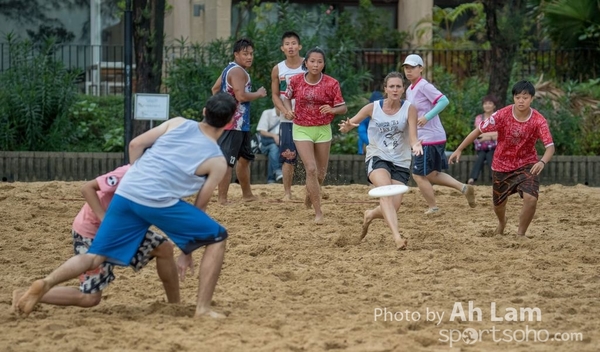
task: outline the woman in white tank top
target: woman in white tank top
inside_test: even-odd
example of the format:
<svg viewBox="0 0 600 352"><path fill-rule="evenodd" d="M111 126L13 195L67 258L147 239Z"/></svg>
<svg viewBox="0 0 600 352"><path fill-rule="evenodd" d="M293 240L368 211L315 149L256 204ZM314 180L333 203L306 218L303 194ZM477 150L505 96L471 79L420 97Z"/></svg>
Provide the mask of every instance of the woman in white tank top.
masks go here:
<svg viewBox="0 0 600 352"><path fill-rule="evenodd" d="M422 146L417 137L417 109L409 103L401 100L404 89L404 84L402 74L398 72L391 72L386 77L383 84L385 99L371 103L363 107L355 116L340 123L340 131L345 133L358 126L362 120L371 116L368 129L369 143L367 147L366 164L368 179L375 187L394 184L407 184L410 174L411 152L417 155L422 155ZM397 249L406 249L407 241L401 237L398 226L397 212L402 202L402 195L393 196L380 198L380 205L373 209L365 210L361 236L361 241L366 235L371 221L378 218L383 218L391 230Z"/></svg>

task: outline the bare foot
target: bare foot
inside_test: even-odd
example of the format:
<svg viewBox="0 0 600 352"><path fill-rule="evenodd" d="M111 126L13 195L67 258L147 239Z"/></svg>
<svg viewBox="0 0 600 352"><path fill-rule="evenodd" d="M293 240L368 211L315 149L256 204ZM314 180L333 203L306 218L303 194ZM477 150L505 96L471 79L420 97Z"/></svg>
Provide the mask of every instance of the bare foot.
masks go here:
<svg viewBox="0 0 600 352"><path fill-rule="evenodd" d="M472 185L473 185L475 181L473 180L475 179L470 178L467 183L467 184Z"/></svg>
<svg viewBox="0 0 600 352"><path fill-rule="evenodd" d="M293 200L293 196L290 194L285 194L283 198L281 199L285 202L291 201Z"/></svg>
<svg viewBox="0 0 600 352"><path fill-rule="evenodd" d="M495 235L502 235L504 234L504 230L507 223L507 219L506 216L503 222L498 221L500 222L499 223L497 227L494 232Z"/></svg>
<svg viewBox="0 0 600 352"><path fill-rule="evenodd" d="M406 250L407 248L407 239L405 239L399 238L401 239L395 239L395 243L396 243L397 250Z"/></svg>
<svg viewBox="0 0 600 352"><path fill-rule="evenodd" d="M363 223L362 226L362 230L361 234L360 239L361 240L367 235L369 226L372 220L373 220L370 216L371 211L370 210L366 210L364 213Z"/></svg>
<svg viewBox="0 0 600 352"><path fill-rule="evenodd" d="M315 224L319 225L323 224L324 220L322 213L321 215L315 215L315 221L314 219Z"/></svg>
<svg viewBox="0 0 600 352"><path fill-rule="evenodd" d="M225 199L218 199L217 203L223 206L226 206L232 204L229 200Z"/></svg>
<svg viewBox="0 0 600 352"><path fill-rule="evenodd" d="M17 304L20 299L23 295L24 294L24 290L22 289L17 289L13 291L12 296L12 310L14 313L18 313L18 306Z"/></svg>
<svg viewBox="0 0 600 352"><path fill-rule="evenodd" d="M472 208L476 207L475 195L475 191L474 187L470 185L466 185L466 189L464 192L464 194L467 200L470 207Z"/></svg>
<svg viewBox="0 0 600 352"><path fill-rule="evenodd" d="M44 280L36 280L30 287L23 295L20 299L17 304L17 309L18 313L22 314L26 317L32 312L36 304L40 301L43 296L49 289L49 288Z"/></svg>
<svg viewBox="0 0 600 352"><path fill-rule="evenodd" d="M312 207L312 203L308 194L307 193L304 200L304 204L306 208L307 209L311 209Z"/></svg>
<svg viewBox="0 0 600 352"><path fill-rule="evenodd" d="M250 196L246 196L242 197L243 201L246 202L251 202L259 200L257 199L259 198L253 195Z"/></svg>
<svg viewBox="0 0 600 352"><path fill-rule="evenodd" d="M518 239L532 239L533 237L534 236L523 234L517 234L516 237Z"/></svg>
<svg viewBox="0 0 600 352"><path fill-rule="evenodd" d="M226 315L217 312L210 309L206 309L200 310L197 309L195 313L194 318L201 318L206 316L209 317L216 319L222 319L226 318Z"/></svg>

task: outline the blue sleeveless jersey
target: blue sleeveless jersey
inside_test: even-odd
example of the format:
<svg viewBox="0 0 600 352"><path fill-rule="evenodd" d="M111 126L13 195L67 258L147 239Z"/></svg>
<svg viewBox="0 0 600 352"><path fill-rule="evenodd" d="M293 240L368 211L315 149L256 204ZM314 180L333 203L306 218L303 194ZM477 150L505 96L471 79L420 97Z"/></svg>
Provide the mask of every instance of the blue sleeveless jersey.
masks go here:
<svg viewBox="0 0 600 352"><path fill-rule="evenodd" d="M232 119L231 123L227 125L225 129L227 130L250 131L250 102L241 102L237 101L237 109ZM229 94L235 98L233 87L227 83L227 76L231 69L238 67L243 70L247 77L247 80L245 86L245 91L250 93L252 86L250 77L245 69L234 62L230 62L227 67L223 71L221 77L221 86L220 90Z"/></svg>

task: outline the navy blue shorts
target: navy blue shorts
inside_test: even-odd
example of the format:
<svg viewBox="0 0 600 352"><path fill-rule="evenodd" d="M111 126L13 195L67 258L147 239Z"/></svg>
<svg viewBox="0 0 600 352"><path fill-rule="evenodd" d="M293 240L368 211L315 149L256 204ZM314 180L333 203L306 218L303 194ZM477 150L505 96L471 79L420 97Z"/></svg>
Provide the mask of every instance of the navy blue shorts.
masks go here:
<svg viewBox="0 0 600 352"><path fill-rule="evenodd" d="M369 176L374 169L384 169L388 171L390 175L392 180L397 180L407 186L410 175L409 169L395 165L392 162L381 159L376 156L366 161L367 176L369 180L369 183L371 183Z"/></svg>
<svg viewBox="0 0 600 352"><path fill-rule="evenodd" d="M283 122L285 123L280 123L279 138L280 142L279 146L280 160L281 163L296 164L297 158L297 152L292 133L293 123L287 123Z"/></svg>
<svg viewBox="0 0 600 352"><path fill-rule="evenodd" d="M229 130L225 130L218 140L218 143L229 166L233 167L236 161L241 157L252 162L256 158L252 152L251 145L252 134L248 131Z"/></svg>
<svg viewBox="0 0 600 352"><path fill-rule="evenodd" d="M448 162L445 153L445 143L441 144L423 146L423 154L418 156L413 156L413 174L421 176L426 176L432 172L436 171L440 172L443 170L448 169Z"/></svg>
<svg viewBox="0 0 600 352"><path fill-rule="evenodd" d="M179 200L175 205L159 208L144 206L129 200L119 195L115 194L107 210L106 214L87 253L108 257L106 261L118 265L125 266L129 264L145 237L149 226L154 225L164 232L186 255L200 247L223 241L228 237L227 230L201 210L189 203Z"/></svg>

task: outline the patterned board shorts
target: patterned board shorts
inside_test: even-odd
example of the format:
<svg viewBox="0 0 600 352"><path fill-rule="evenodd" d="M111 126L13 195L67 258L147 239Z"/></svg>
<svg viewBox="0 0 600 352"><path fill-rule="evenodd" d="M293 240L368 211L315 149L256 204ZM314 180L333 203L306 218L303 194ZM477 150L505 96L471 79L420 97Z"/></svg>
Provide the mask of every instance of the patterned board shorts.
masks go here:
<svg viewBox="0 0 600 352"><path fill-rule="evenodd" d="M107 287L115 278L113 271L115 265L105 262L95 269L86 272L80 275L80 292L88 294L98 292ZM163 243L167 241L167 238L152 231L148 230L146 235L130 263L130 267L137 272L149 263L154 257L149 254ZM87 253L92 243L93 239L84 237L72 230L74 251L75 255Z"/></svg>
<svg viewBox="0 0 600 352"><path fill-rule="evenodd" d="M520 197L523 198L523 193L529 194L537 199L539 195L539 176L531 174L532 165L527 165L511 172L502 172L492 171L493 186L493 203L495 206L499 206L507 200L509 196L515 193L519 193Z"/></svg>

